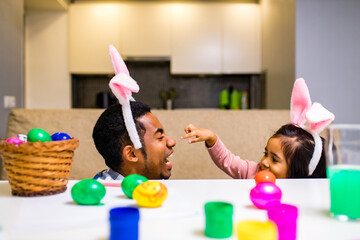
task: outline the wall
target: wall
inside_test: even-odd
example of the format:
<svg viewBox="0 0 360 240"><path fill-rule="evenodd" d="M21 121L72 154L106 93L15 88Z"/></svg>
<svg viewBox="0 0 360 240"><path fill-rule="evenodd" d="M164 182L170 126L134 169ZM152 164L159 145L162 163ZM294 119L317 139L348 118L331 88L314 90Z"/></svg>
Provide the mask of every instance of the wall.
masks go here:
<svg viewBox="0 0 360 240"><path fill-rule="evenodd" d="M358 91L360 84L359 73L357 72L360 68L360 29L358 26L360 22L360 1L356 0L297 0L296 7L296 77L303 77L307 82L312 100L319 102L336 115L335 123L360 123L360 112L358 106L360 102L360 95Z"/></svg>
<svg viewBox="0 0 360 240"><path fill-rule="evenodd" d="M261 0L260 4L262 21L261 20L262 32L262 69L266 71L266 108L273 109L288 109L290 105L290 99L293 83L295 79L295 0Z"/></svg>
<svg viewBox="0 0 360 240"><path fill-rule="evenodd" d="M68 67L68 21L67 12L63 11L31 11L26 12L25 25L25 74L25 108L71 108L71 82Z"/></svg>
<svg viewBox="0 0 360 240"><path fill-rule="evenodd" d="M166 99L171 98L169 93L163 95L163 101L160 93L162 90L168 92L171 87L176 91L176 95L173 108L220 108L219 97L221 91L232 86L234 90L240 91L247 90L251 98L248 101L251 108L260 108L261 99L258 99L260 90L259 75L254 74L228 75L174 75L170 74L170 61L164 61L157 62L153 61L143 62L139 61L125 61L131 76L136 80L140 87L140 91L132 96L138 101L144 102L151 106L152 109L161 109L166 107ZM109 82L113 75L98 75L73 75L73 107L91 108L98 107L104 107L108 105L103 103L104 95L100 93L106 92L110 93ZM109 99L109 102L115 102L115 99ZM241 104L241 98L237 103Z"/></svg>
<svg viewBox="0 0 360 240"><path fill-rule="evenodd" d="M23 0L1 0L0 3L0 138L5 138L7 119L10 110L4 108L4 101L3 103L4 96L16 96L16 108L22 108L24 100L23 99L23 50Z"/></svg>

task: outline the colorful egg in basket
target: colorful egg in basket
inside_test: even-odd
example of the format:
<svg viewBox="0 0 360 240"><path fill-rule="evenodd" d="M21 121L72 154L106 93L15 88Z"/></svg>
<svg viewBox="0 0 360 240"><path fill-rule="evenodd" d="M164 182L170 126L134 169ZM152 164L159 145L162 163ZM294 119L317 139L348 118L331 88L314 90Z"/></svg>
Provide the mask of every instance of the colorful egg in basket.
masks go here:
<svg viewBox="0 0 360 240"><path fill-rule="evenodd" d="M67 188L68 179L72 165L74 153L79 144L79 140L73 137L72 139L63 141L34 142L30 142L18 144L7 143L4 139L0 141L0 154L2 158L5 171L8 177L12 192L13 195L20 196L45 196L64 192Z"/></svg>

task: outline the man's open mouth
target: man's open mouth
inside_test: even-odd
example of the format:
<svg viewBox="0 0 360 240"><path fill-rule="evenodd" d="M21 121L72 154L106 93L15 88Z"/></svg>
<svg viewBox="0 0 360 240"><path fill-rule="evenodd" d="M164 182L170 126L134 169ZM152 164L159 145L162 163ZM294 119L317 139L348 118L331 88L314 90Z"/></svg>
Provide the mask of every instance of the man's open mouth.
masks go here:
<svg viewBox="0 0 360 240"><path fill-rule="evenodd" d="M171 157L172 159L173 154L171 153L165 160L166 165L170 167L172 167L172 165L170 161Z"/></svg>

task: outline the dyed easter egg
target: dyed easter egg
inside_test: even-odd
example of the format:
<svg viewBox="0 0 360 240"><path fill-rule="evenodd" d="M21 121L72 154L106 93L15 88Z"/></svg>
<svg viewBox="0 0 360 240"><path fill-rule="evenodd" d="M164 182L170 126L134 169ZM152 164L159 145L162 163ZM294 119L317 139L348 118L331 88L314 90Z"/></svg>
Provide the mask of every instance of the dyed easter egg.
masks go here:
<svg viewBox="0 0 360 240"><path fill-rule="evenodd" d="M129 198L133 198L133 192L136 187L141 184L149 180L145 177L141 175L136 174L132 174L125 177L121 184L121 187L125 195Z"/></svg>
<svg viewBox="0 0 360 240"><path fill-rule="evenodd" d="M269 182L259 182L250 192L250 198L254 205L259 208L262 209L266 208L267 203L280 203L282 195L281 189L273 183Z"/></svg>
<svg viewBox="0 0 360 240"><path fill-rule="evenodd" d="M24 142L27 142L27 135L23 134L18 134L18 136L17 137Z"/></svg>
<svg viewBox="0 0 360 240"><path fill-rule="evenodd" d="M8 143L12 143L17 144L24 143L24 141L17 137L11 137L7 139L6 142Z"/></svg>
<svg viewBox="0 0 360 240"><path fill-rule="evenodd" d="M68 140L72 138L67 134L62 132L56 132L58 133L53 133L55 134L51 135L52 141L55 141Z"/></svg>
<svg viewBox="0 0 360 240"><path fill-rule="evenodd" d="M71 190L71 195L73 199L77 204L84 205L99 205L106 193L106 190L104 185L98 181L93 179L85 179L80 181L73 186Z"/></svg>
<svg viewBox="0 0 360 240"><path fill-rule="evenodd" d="M30 142L36 142L38 141L43 142L52 141L51 137L45 130L37 128L30 130L27 135L27 140Z"/></svg>
<svg viewBox="0 0 360 240"><path fill-rule="evenodd" d="M165 185L159 182L155 181L148 181L141 184L136 187L133 193L133 197L136 201L139 206L151 208L160 207L165 200L166 200L168 193L168 191Z"/></svg>
<svg viewBox="0 0 360 240"><path fill-rule="evenodd" d="M261 182L270 182L275 183L276 179L275 175L270 171L266 170L261 170L263 171L260 171L256 174L255 179L256 184L257 184Z"/></svg>

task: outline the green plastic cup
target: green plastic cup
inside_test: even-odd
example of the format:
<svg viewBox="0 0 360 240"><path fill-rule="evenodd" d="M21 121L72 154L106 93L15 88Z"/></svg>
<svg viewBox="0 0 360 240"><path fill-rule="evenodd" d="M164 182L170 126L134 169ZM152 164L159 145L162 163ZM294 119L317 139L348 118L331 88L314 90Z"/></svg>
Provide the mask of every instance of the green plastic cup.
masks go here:
<svg viewBox="0 0 360 240"><path fill-rule="evenodd" d="M331 204L330 211L331 216L342 221L360 221L360 141L360 124L335 124L327 127L327 143L325 146L327 161L327 177L329 178L330 186L330 200Z"/></svg>
<svg viewBox="0 0 360 240"><path fill-rule="evenodd" d="M232 221L233 213L233 205L229 203L223 202L208 202L204 205L205 211L206 222L205 229L205 236L212 238L227 238L231 236L233 231L233 219Z"/></svg>

